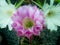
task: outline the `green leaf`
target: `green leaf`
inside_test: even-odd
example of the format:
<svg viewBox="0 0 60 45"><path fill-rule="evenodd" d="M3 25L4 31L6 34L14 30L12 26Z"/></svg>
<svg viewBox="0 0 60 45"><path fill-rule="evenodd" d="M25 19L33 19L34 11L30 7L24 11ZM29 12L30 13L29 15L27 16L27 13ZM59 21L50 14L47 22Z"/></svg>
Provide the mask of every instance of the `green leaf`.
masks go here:
<svg viewBox="0 0 60 45"><path fill-rule="evenodd" d="M60 2L60 0L55 0L55 2Z"/></svg>
<svg viewBox="0 0 60 45"><path fill-rule="evenodd" d="M24 1L25 0L20 0L18 4L16 4L16 7L17 9L20 5L21 7L21 5Z"/></svg>
<svg viewBox="0 0 60 45"><path fill-rule="evenodd" d="M42 6L39 0L37 1L37 2L36 1L31 0L34 4L36 4L39 8L42 8ZM39 2L38 1L39 1ZM38 2L38 3L37 3Z"/></svg>
<svg viewBox="0 0 60 45"><path fill-rule="evenodd" d="M42 5L41 1L40 0L36 0L37 3L41 5Z"/></svg>

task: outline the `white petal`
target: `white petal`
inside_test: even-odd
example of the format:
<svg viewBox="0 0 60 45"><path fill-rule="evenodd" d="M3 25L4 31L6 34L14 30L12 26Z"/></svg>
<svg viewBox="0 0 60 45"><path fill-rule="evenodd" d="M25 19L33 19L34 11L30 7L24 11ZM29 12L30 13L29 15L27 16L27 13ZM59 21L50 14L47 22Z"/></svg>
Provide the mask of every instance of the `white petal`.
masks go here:
<svg viewBox="0 0 60 45"><path fill-rule="evenodd" d="M42 6L44 7L42 8L44 12L48 9L49 9L50 6L46 3Z"/></svg>
<svg viewBox="0 0 60 45"><path fill-rule="evenodd" d="M8 3L4 0L0 0L0 6L6 6L7 4Z"/></svg>
<svg viewBox="0 0 60 45"><path fill-rule="evenodd" d="M11 32L12 28L11 24L8 24L8 27Z"/></svg>
<svg viewBox="0 0 60 45"><path fill-rule="evenodd" d="M10 31L12 29L11 24L12 23L10 19L12 15L13 14L10 14L7 12L12 10L14 14L15 9L16 10L15 6L11 4L6 4L8 3L4 0L0 0L0 27L3 28L4 28L8 25ZM4 4L3 5L3 3L4 3Z"/></svg>
<svg viewBox="0 0 60 45"><path fill-rule="evenodd" d="M46 16L50 9L48 8L51 7L47 4L44 4L42 10L43 8L44 14L44 16Z"/></svg>
<svg viewBox="0 0 60 45"><path fill-rule="evenodd" d="M10 18L8 22L8 27L10 31L12 30L12 26L11 26L13 22Z"/></svg>
<svg viewBox="0 0 60 45"><path fill-rule="evenodd" d="M60 18L56 17L57 18L53 18L52 21L56 26L60 26Z"/></svg>
<svg viewBox="0 0 60 45"><path fill-rule="evenodd" d="M52 21L49 20L45 23L47 24L47 28L51 30L52 31L53 30L57 30L57 26L55 25L54 24Z"/></svg>
<svg viewBox="0 0 60 45"><path fill-rule="evenodd" d="M50 0L50 6L53 6L54 0Z"/></svg>

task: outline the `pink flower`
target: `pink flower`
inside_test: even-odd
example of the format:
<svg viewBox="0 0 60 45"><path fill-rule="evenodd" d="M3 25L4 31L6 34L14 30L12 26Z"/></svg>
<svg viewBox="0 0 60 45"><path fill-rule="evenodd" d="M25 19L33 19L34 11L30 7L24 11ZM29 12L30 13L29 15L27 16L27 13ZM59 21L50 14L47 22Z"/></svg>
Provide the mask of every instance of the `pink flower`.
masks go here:
<svg viewBox="0 0 60 45"><path fill-rule="evenodd" d="M38 36L40 35L40 31L42 31L44 23L44 18L42 10L39 9L35 6L27 5L29 6L26 5L24 6L22 6L18 9L17 10L12 17L13 22L12 26L17 32L18 36L27 36L25 37L29 38L33 35Z"/></svg>

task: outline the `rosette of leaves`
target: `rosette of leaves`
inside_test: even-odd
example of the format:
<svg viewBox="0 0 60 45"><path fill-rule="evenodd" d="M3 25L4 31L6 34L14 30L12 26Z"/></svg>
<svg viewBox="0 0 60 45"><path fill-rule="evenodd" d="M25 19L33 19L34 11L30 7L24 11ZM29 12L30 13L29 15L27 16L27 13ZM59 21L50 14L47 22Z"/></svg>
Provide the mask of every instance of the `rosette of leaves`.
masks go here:
<svg viewBox="0 0 60 45"><path fill-rule="evenodd" d="M58 37L57 32L58 31L51 31L47 29L44 29L41 33L42 45L56 45L57 39L57 35Z"/></svg>
<svg viewBox="0 0 60 45"><path fill-rule="evenodd" d="M13 31L9 31L8 28L1 29L0 27L0 38L1 36L0 41L0 45L18 45L18 41L19 43L18 38L15 31L11 30Z"/></svg>
<svg viewBox="0 0 60 45"><path fill-rule="evenodd" d="M57 40L56 45L60 45L60 27L58 27L57 34Z"/></svg>

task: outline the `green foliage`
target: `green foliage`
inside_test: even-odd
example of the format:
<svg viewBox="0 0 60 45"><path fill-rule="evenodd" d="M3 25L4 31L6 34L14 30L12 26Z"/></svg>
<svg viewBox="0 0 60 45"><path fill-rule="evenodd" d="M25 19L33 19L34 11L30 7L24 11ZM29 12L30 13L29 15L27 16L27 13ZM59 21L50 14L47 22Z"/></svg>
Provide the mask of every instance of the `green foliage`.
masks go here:
<svg viewBox="0 0 60 45"><path fill-rule="evenodd" d="M42 40L43 44L41 45L56 45L57 37L57 31L51 31L46 29L41 33L41 37L43 41Z"/></svg>
<svg viewBox="0 0 60 45"><path fill-rule="evenodd" d="M42 0L36 0L36 2L41 5L42 5L42 1L44 0L40 1Z"/></svg>
<svg viewBox="0 0 60 45"><path fill-rule="evenodd" d="M60 0L55 0L55 2L60 2Z"/></svg>
<svg viewBox="0 0 60 45"><path fill-rule="evenodd" d="M23 44L24 45L56 45L56 43L58 39L58 38L60 35L60 28L56 31L51 31L47 29L45 29L41 32L40 36L34 36L33 35L32 40L30 40L26 38L24 39ZM16 32L12 30L13 31L10 31L6 28L2 29L0 29L0 31L4 36L5 34L5 39L7 40L7 44L10 45L19 45L18 42L22 43L21 42L21 38L22 39L20 36L20 40L19 42L17 35L16 37Z"/></svg>
<svg viewBox="0 0 60 45"><path fill-rule="evenodd" d="M8 28L3 28L5 29L0 29L0 32L1 36L5 36L1 38L4 38L6 41L3 40L2 43L3 43L7 42L8 43L3 45L18 45L18 41L19 43L18 38L15 31L11 30L13 31L9 31ZM1 35L1 33L2 33L2 34Z"/></svg>
<svg viewBox="0 0 60 45"><path fill-rule="evenodd" d="M58 37L56 44L56 45L60 45L60 27L58 27L57 34L57 39Z"/></svg>

